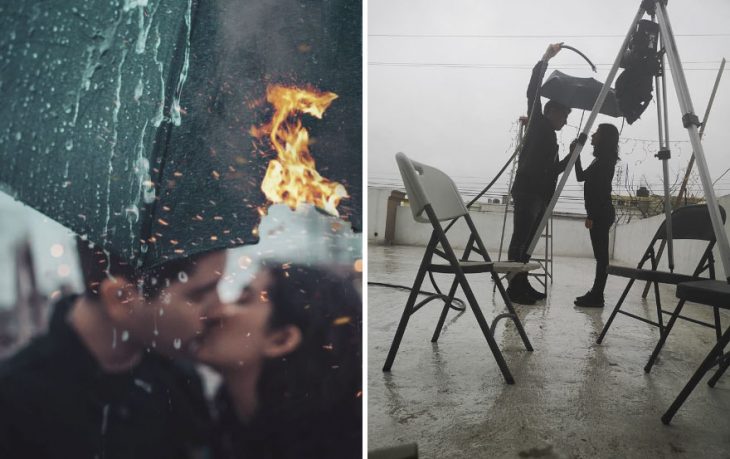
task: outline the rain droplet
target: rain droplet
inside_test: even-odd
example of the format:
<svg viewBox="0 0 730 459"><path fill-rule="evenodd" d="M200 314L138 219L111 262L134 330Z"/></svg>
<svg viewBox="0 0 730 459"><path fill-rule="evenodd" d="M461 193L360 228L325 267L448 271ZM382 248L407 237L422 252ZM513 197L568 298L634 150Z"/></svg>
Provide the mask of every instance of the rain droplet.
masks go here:
<svg viewBox="0 0 730 459"><path fill-rule="evenodd" d="M137 206L135 205L130 205L125 209L125 213L128 221L130 223L136 223L139 219L139 210Z"/></svg>
<svg viewBox="0 0 730 459"><path fill-rule="evenodd" d="M73 149L73 140L70 139L65 142L65 147L67 151L69 151Z"/></svg>
<svg viewBox="0 0 730 459"><path fill-rule="evenodd" d="M181 348L182 343L180 338L176 338L175 340L174 338L173 344L174 348L178 350Z"/></svg>
<svg viewBox="0 0 730 459"><path fill-rule="evenodd" d="M121 338L122 342L127 342L129 339L129 333L127 330L123 330Z"/></svg>
<svg viewBox="0 0 730 459"><path fill-rule="evenodd" d="M182 283L187 283L188 281L188 275L183 271L182 271L178 273L178 280Z"/></svg>
<svg viewBox="0 0 730 459"><path fill-rule="evenodd" d="M152 204L155 200L156 194L155 190L154 185L150 180L146 180L143 185L143 199L146 204Z"/></svg>
<svg viewBox="0 0 730 459"><path fill-rule="evenodd" d="M160 308L159 312L159 316L163 316L164 314L164 308Z"/></svg>

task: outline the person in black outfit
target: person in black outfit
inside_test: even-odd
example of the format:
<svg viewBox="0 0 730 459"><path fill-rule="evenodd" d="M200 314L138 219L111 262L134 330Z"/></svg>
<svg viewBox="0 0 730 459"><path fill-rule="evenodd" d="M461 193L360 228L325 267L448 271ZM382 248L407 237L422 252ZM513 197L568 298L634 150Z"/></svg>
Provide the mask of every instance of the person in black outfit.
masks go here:
<svg viewBox="0 0 730 459"><path fill-rule="evenodd" d="M171 459L200 457L210 451L210 418L200 379L194 369L163 355L182 356L196 341L203 328L201 319L207 310L219 302L216 287L225 259L223 251L167 263L144 273L136 273L123 261L79 240L79 251L86 289L83 295L62 298L54 307L48 330L0 365L0 457L5 459L22 458L130 458Z"/></svg>
<svg viewBox="0 0 730 459"><path fill-rule="evenodd" d="M588 168L583 171L579 156L575 164L576 177L579 182L585 182L584 189L584 199L587 215L585 226L589 231L596 264L595 279L592 287L586 294L575 299L575 305L582 307L604 307L604 291L607 278L606 270L609 259L608 249L609 243L609 230L615 220L615 212L611 199L612 183L616 163L618 159L618 146L619 134L617 128L610 124L601 124L591 138L591 142L594 147L593 154L595 158ZM571 152L574 146L575 141L571 146Z"/></svg>
<svg viewBox="0 0 730 459"><path fill-rule="evenodd" d="M555 132L561 129L566 124L570 109L554 101L548 101L543 112L538 90L548 61L560 51L561 43L549 45L542 59L534 67L527 91L529 120L528 127L520 154L516 174L511 193L514 201L513 232L508 251L508 257L510 261L529 262L527 250L556 187L558 175L563 172L569 159L569 155L559 162L557 138ZM536 300L544 299L545 295L532 287L527 280L527 273L518 273L511 278L507 292L511 301L524 304L534 304Z"/></svg>
<svg viewBox="0 0 730 459"><path fill-rule="evenodd" d="M263 459L276 458L287 459L304 458L339 459L360 458L362 449L362 303L357 288L358 278L350 273L311 267L267 262L235 303L225 305L211 312L208 331L197 354L198 359L220 372L224 382L215 403L217 433L214 451L214 459L252 458Z"/></svg>

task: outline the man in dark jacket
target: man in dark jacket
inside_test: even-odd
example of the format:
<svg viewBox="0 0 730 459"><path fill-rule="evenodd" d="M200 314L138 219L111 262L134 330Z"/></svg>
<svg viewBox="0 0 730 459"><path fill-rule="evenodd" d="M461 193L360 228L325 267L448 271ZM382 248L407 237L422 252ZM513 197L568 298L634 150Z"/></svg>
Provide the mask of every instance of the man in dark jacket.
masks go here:
<svg viewBox="0 0 730 459"><path fill-rule="evenodd" d="M514 202L514 217L513 232L508 251L509 260L524 262L530 261L527 250L548 204L554 193L558 176L565 168L569 159L569 155L559 162L556 132L566 124L570 109L554 101L548 101L543 112L538 92L549 60L559 52L561 43L549 45L543 57L534 67L527 91L529 120L528 127L520 154L516 176L511 192ZM526 273L519 273L511 279L507 290L511 301L524 304L532 304L546 296L542 293L537 291L529 284Z"/></svg>
<svg viewBox="0 0 730 459"><path fill-rule="evenodd" d="M216 288L224 266L225 252L215 252L168 263L145 273L137 273L119 259L79 240L79 252L86 285L85 295L62 298L55 306L47 334L37 338L0 366L0 458L181 458L204 457L208 450L209 418L200 379L194 369L172 360L169 356L181 357L196 344L202 330L206 311L219 302Z"/></svg>

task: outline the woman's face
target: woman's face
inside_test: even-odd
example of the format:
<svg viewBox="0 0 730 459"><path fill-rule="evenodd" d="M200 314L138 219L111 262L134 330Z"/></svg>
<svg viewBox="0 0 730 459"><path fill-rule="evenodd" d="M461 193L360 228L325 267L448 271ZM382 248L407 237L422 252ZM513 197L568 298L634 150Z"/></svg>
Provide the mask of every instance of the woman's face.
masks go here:
<svg viewBox="0 0 730 459"><path fill-rule="evenodd" d="M210 311L208 325L196 354L198 360L217 369L257 367L268 354L271 338L268 323L272 308L268 295L268 290L272 282L271 274L265 270L259 272L254 279L243 291L240 297L233 303L222 303L220 307Z"/></svg>
<svg viewBox="0 0 730 459"><path fill-rule="evenodd" d="M591 139L591 145L593 146L597 146L600 140L600 130L597 130L592 134Z"/></svg>

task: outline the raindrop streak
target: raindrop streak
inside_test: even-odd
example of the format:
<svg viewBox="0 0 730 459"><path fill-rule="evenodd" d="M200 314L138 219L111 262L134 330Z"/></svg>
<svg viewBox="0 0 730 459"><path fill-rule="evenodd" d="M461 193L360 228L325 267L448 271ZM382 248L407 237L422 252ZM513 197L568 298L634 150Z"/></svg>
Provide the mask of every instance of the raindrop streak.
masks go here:
<svg viewBox="0 0 730 459"><path fill-rule="evenodd" d="M152 388L151 384L142 380L138 378L134 380L134 384L138 387L139 387L149 394L153 393L152 392Z"/></svg>
<svg viewBox="0 0 730 459"><path fill-rule="evenodd" d="M178 81L178 84L174 94L170 110L170 115L173 125L178 126L181 124L180 108L180 101L183 87L186 81L189 65L190 42L191 32L191 20L192 0L188 0L188 7L185 16L185 22L187 31L183 66L182 67Z"/></svg>
<svg viewBox="0 0 730 459"><path fill-rule="evenodd" d="M117 341L117 332L116 328L113 328L113 333L112 348L115 349L116 349Z"/></svg>
<svg viewBox="0 0 730 459"><path fill-rule="evenodd" d="M107 428L107 423L110 405L109 404L105 404L103 408L103 413L101 429L101 435L105 435Z"/></svg>
<svg viewBox="0 0 730 459"><path fill-rule="evenodd" d="M180 338L176 338L173 342L173 345L176 350L179 350L181 347L182 343Z"/></svg>

